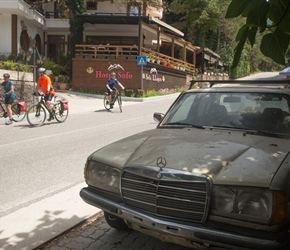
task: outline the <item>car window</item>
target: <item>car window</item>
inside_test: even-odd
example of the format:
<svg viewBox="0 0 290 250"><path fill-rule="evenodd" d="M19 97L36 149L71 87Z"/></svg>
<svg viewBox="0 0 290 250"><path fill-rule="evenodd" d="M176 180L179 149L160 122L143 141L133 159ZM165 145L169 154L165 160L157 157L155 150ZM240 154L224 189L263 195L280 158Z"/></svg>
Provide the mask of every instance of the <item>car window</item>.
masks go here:
<svg viewBox="0 0 290 250"><path fill-rule="evenodd" d="M165 120L169 120L170 122L171 123L185 121L187 118L191 109L195 99L198 96L196 95L186 95L186 96L178 101L177 102L171 111L170 116Z"/></svg>
<svg viewBox="0 0 290 250"><path fill-rule="evenodd" d="M254 130L265 131L277 133L290 133L290 116L289 109L290 100L289 95L272 93L244 93L240 92L234 93L233 91L229 92L221 92L220 90L217 92L189 92L184 94L176 103L165 118L161 125L164 125L170 123L180 123L204 126L217 126Z"/></svg>

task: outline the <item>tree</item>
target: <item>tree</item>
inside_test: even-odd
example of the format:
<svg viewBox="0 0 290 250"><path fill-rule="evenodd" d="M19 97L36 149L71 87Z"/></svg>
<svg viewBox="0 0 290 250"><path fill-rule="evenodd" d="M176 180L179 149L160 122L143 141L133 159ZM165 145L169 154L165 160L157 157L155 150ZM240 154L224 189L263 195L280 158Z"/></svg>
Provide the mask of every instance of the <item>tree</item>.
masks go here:
<svg viewBox="0 0 290 250"><path fill-rule="evenodd" d="M166 22L170 23L173 26L183 31L186 40L197 46L209 48L219 54L220 47L223 42L233 44L233 38L236 34L236 31L240 21L225 19L226 10L231 0L194 0L196 1L188 0L172 0L168 2L167 12L165 16Z"/></svg>
<svg viewBox="0 0 290 250"><path fill-rule="evenodd" d="M234 60L233 61L232 68L238 67L237 66L241 57L241 54L247 41L253 46L256 42L256 37L258 32L262 34L262 38L260 44L260 51L267 57L272 59L279 64L285 65L285 57L289 47L290 37L290 0L232 0L227 10L225 18L233 18L241 16L245 18L246 22L239 30L236 36L236 40L238 43L235 48Z"/></svg>

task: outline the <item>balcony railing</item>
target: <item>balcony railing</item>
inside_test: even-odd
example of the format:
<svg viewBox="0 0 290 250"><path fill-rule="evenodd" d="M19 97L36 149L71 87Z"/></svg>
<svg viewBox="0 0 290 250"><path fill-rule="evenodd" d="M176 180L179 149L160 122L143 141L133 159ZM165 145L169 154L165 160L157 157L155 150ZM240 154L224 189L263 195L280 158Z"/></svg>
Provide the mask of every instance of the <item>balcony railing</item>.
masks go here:
<svg viewBox="0 0 290 250"><path fill-rule="evenodd" d="M31 0L24 0L24 2L25 2L31 6L31 8L37 11L41 14L43 15L44 13L44 9L43 11L41 3L35 4L35 1Z"/></svg>
<svg viewBox="0 0 290 250"><path fill-rule="evenodd" d="M127 46L121 45L117 46L109 45L104 45L76 44L75 47L75 58L100 59L130 59L132 60L137 59L138 54L138 46ZM195 71L195 65L169 56L143 47L141 47L141 54L147 57L148 62L153 63L159 64L163 66L186 71L194 73Z"/></svg>

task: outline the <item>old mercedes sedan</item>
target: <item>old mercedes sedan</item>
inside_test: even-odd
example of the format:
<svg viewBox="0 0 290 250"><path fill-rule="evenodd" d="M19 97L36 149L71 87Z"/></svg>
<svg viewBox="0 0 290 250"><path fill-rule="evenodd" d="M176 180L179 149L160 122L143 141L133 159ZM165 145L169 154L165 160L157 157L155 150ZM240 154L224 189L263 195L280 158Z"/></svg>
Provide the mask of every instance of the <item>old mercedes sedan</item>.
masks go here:
<svg viewBox="0 0 290 250"><path fill-rule="evenodd" d="M112 227L118 229L130 228L161 239L195 249L209 249L217 247L221 249L256 249L260 250L281 249L290 249L289 241L290 199L290 96L289 81L231 81L211 81L208 88L195 88L181 93L165 114L155 113L153 118L159 122L155 129L139 133L106 146L92 153L87 159L84 170L87 186L80 191L81 198L86 202L103 210L107 223ZM110 152L117 152L113 156Z"/></svg>

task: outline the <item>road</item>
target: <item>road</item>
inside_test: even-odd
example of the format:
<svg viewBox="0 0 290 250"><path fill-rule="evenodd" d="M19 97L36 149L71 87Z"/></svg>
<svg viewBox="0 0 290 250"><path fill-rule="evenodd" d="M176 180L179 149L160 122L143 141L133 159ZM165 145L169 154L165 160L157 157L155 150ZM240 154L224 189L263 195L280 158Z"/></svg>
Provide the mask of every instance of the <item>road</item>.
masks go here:
<svg viewBox="0 0 290 250"><path fill-rule="evenodd" d="M165 112L176 96L145 102L123 102L123 113L120 113L116 106L111 112L104 110L102 99L80 97L79 96L61 94L69 100L70 113L66 123L59 123L55 121L47 122L41 127L31 127L26 120L20 123L14 123L8 126L0 123L1 136L0 145L1 154L0 159L0 202L0 249L31 249L87 217L96 213L97 209L85 204L78 195L79 190L84 184L83 172L84 164L88 155L100 147L127 136L156 127L157 123L153 119L153 111ZM75 207L85 211L79 214L75 211ZM32 234L33 235L28 244L27 240ZM68 201L68 197L74 197Z"/></svg>
<svg viewBox="0 0 290 250"><path fill-rule="evenodd" d="M80 97L63 93L61 95L69 100L70 110L70 115L65 123L47 122L44 126L35 128L30 127L26 120L20 123L15 123L11 126L6 126L0 120L0 128L2 135L0 142L0 174L0 250L32 249L38 246L87 218L92 216L100 210L83 203L78 194L80 188L84 186L83 171L85 160L90 153L101 147L124 137L146 130L155 128L157 124L153 120L152 116L154 111L165 112L176 97L176 95L146 102L124 102L123 114L116 108L111 112L104 110L102 100L93 98ZM94 226L97 236L100 228L113 237L110 242L104 243L102 242L110 237L106 234L101 234L105 237L93 249L98 249L102 246L115 245L114 232L100 218ZM254 78L274 77L282 78L275 73L254 75ZM149 236L142 236L140 242L153 241L153 239L147 240ZM162 249L180 249L165 244ZM88 237L93 241L96 236ZM125 233L124 237L133 237ZM130 245L125 245L125 249L129 249ZM146 249L153 249L149 244ZM137 238L141 237L134 233ZM103 249L113 249L108 247Z"/></svg>

